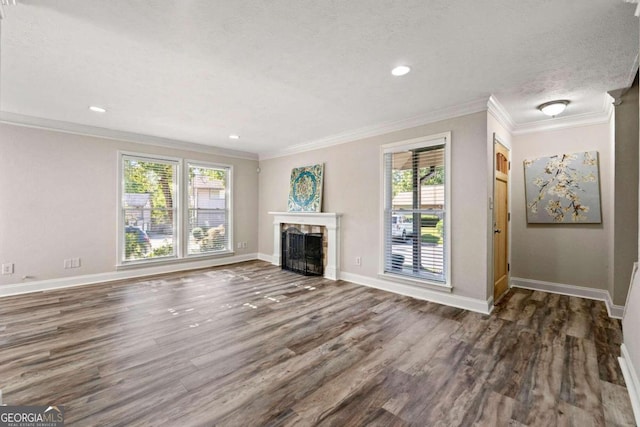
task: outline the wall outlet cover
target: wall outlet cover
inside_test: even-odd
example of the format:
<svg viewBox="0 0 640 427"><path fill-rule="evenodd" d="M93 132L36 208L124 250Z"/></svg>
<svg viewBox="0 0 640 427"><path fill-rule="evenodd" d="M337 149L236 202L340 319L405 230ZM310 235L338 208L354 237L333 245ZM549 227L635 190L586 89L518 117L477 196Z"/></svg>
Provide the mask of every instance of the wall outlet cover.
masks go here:
<svg viewBox="0 0 640 427"><path fill-rule="evenodd" d="M7 264L2 264L2 275L6 275L13 274L14 272L14 264L12 263L5 263Z"/></svg>

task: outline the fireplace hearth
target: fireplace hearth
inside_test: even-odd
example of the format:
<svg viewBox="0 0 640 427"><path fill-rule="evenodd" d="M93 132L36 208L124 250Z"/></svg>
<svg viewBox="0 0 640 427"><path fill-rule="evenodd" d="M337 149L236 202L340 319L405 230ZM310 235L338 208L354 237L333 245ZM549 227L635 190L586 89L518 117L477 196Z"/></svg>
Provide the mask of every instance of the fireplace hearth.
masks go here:
<svg viewBox="0 0 640 427"><path fill-rule="evenodd" d="M304 233L295 227L290 227L282 232L281 245L281 252L282 260L281 265L283 269L309 276L323 276L323 237L322 233Z"/></svg>

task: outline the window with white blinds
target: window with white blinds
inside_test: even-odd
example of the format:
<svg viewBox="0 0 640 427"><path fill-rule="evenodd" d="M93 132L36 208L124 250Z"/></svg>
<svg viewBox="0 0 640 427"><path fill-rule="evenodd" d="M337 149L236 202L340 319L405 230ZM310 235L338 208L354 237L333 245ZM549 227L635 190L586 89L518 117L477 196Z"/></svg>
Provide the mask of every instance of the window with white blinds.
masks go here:
<svg viewBox="0 0 640 427"><path fill-rule="evenodd" d="M383 146L384 187L384 244L383 269L384 273L398 275L440 285L449 285L449 254L450 245L448 229L449 158L448 135L409 141L402 143Z"/></svg>
<svg viewBox="0 0 640 427"><path fill-rule="evenodd" d="M216 255L231 252L233 245L231 238L231 166L206 164L177 158L167 158L125 153L121 153L118 241L119 247L119 265L143 263L196 256Z"/></svg>
<svg viewBox="0 0 640 427"><path fill-rule="evenodd" d="M178 209L178 161L155 159L125 155L122 159L121 229L122 255L122 262L139 261L149 259L175 257L176 253Z"/></svg>
<svg viewBox="0 0 640 427"><path fill-rule="evenodd" d="M229 250L229 190L230 167L217 167L188 163L188 255L194 255L219 252Z"/></svg>

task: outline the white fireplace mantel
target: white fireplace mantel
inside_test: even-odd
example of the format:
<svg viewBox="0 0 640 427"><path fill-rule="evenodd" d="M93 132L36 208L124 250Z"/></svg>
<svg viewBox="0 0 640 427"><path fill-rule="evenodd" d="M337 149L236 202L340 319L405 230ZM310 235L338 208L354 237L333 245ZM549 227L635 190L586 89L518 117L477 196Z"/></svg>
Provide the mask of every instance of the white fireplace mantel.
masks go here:
<svg viewBox="0 0 640 427"><path fill-rule="evenodd" d="M324 277L333 280L337 280L339 276L339 258L340 228L340 218L341 214L332 213L292 212L269 212L274 218L274 251L272 259L274 265L281 265L281 224L285 223L324 226L327 230L327 262Z"/></svg>

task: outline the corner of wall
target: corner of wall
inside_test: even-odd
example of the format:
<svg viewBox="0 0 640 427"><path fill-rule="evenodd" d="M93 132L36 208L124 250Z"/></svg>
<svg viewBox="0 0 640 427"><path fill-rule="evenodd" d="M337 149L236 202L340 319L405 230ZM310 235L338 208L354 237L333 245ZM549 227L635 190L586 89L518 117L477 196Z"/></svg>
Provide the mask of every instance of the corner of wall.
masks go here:
<svg viewBox="0 0 640 427"><path fill-rule="evenodd" d="M637 426L640 425L640 381L638 373L633 364L631 357L625 344L621 344L621 355L618 359L625 382L631 403Z"/></svg>

